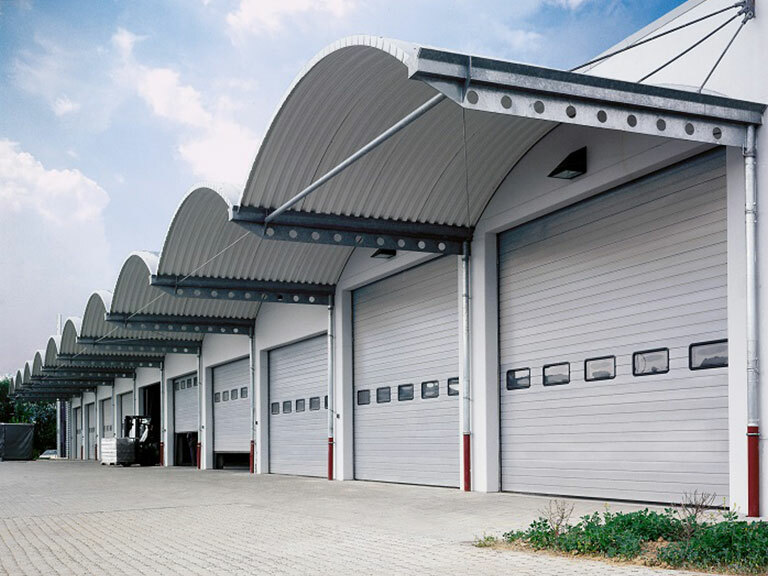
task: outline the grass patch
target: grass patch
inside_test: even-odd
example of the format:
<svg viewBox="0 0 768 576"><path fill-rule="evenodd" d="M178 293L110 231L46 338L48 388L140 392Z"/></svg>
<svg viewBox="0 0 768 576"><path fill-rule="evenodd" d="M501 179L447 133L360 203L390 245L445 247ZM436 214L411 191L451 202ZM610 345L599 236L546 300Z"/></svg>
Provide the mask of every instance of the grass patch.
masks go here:
<svg viewBox="0 0 768 576"><path fill-rule="evenodd" d="M607 558L667 567L728 572L743 574L768 574L768 523L738 521L735 514L727 513L718 518L711 514L705 515L702 506L685 506L681 509L668 509L663 512L652 511L647 509L628 513L604 511L585 516L573 525L569 522L572 509L561 503L551 504L526 530L506 532L503 537L506 543L536 550L544 550L571 555ZM485 537L481 547L494 546L494 542Z"/></svg>

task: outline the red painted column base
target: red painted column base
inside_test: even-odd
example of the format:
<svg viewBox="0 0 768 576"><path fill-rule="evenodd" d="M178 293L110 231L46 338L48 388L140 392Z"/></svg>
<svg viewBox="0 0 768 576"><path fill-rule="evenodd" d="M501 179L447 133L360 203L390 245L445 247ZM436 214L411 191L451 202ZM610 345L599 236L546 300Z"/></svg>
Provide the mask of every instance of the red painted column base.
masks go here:
<svg viewBox="0 0 768 576"><path fill-rule="evenodd" d="M759 457L759 426L748 426L747 430L748 450L747 456L748 460L748 517L760 517L760 480Z"/></svg>
<svg viewBox="0 0 768 576"><path fill-rule="evenodd" d="M334 478L333 470L334 454L334 439L330 436L328 439L328 480L333 480Z"/></svg>
<svg viewBox="0 0 768 576"><path fill-rule="evenodd" d="M255 444L254 440L251 440L250 443L249 469L249 470L251 474L255 474L255 457L254 459L255 451Z"/></svg>
<svg viewBox="0 0 768 576"><path fill-rule="evenodd" d="M159 456L160 460L160 466L164 466L164 442L161 441L159 450L160 452Z"/></svg>
<svg viewBox="0 0 768 576"><path fill-rule="evenodd" d="M197 443L196 452L196 465L198 469L201 469L201 443L199 442Z"/></svg>
<svg viewBox="0 0 768 576"><path fill-rule="evenodd" d="M471 435L466 432L463 436L463 477L464 491L471 491Z"/></svg>

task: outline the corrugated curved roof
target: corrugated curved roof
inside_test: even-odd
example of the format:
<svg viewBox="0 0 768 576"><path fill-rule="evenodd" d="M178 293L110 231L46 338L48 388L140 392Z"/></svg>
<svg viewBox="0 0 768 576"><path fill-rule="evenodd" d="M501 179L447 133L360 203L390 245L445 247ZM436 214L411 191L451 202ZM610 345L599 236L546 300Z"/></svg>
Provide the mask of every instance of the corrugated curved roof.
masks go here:
<svg viewBox="0 0 768 576"><path fill-rule="evenodd" d="M462 108L448 99L293 207L300 211L456 225L473 225L505 176L518 160L554 124L542 121L476 111L466 111L469 196L465 193L462 118ZM418 47L397 41L359 35L342 40L319 53L295 81L276 114L254 162L241 202L243 206L276 208L436 94L436 90L422 81L408 79L408 67L417 56Z"/></svg>
<svg viewBox="0 0 768 576"><path fill-rule="evenodd" d="M34 357L32 365L32 370L31 374L33 378L37 377L42 376L42 371L44 363L45 354L45 350L37 350Z"/></svg>
<svg viewBox="0 0 768 576"><path fill-rule="evenodd" d="M25 386L30 384L32 375L32 368L31 364L28 360L25 364L24 368L23 377L23 383Z"/></svg>
<svg viewBox="0 0 768 576"><path fill-rule="evenodd" d="M50 337L47 344L44 359L44 367L54 367L58 365L58 351L61 341L61 336L57 335Z"/></svg>
<svg viewBox="0 0 768 576"><path fill-rule="evenodd" d="M150 276L157 273L159 259L156 253L136 252L131 254L122 266L114 291L110 308L110 313L135 314L133 313L164 315L218 318L255 319L259 309L260 303L236 301L178 298L150 285Z"/></svg>
<svg viewBox="0 0 768 576"><path fill-rule="evenodd" d="M14 392L16 392L20 389L23 384L23 376L21 370L18 370L16 374L14 388Z"/></svg>
<svg viewBox="0 0 768 576"><path fill-rule="evenodd" d="M260 237L245 231L242 227L229 221L230 209L240 193L231 186L203 184L191 189L177 209L166 236L157 269L158 274L165 275L276 281L301 282L310 281L323 284L334 284L352 250L346 247L265 241Z"/></svg>
<svg viewBox="0 0 768 576"><path fill-rule="evenodd" d="M76 342L80 331L82 322L80 318L76 317L70 317L65 321L62 333L59 349L59 354L76 354L81 352L85 349Z"/></svg>

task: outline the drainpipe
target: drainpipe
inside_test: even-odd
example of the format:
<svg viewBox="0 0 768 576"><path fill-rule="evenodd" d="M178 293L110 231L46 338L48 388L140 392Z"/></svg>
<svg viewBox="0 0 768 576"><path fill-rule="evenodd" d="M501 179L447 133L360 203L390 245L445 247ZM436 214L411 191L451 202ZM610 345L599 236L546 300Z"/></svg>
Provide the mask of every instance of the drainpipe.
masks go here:
<svg viewBox="0 0 768 576"><path fill-rule="evenodd" d="M93 389L94 399L94 409L95 421L94 426L95 430L94 437L95 441L94 450L94 460L99 461L98 452L101 436L101 422L100 403L98 397L98 388L94 387Z"/></svg>
<svg viewBox="0 0 768 576"><path fill-rule="evenodd" d="M56 403L56 448L58 457L63 457L61 447L62 446L61 439L61 399L57 398Z"/></svg>
<svg viewBox="0 0 768 576"><path fill-rule="evenodd" d="M329 296L328 309L328 316L327 349L328 358L327 363L328 411L328 480L334 480L334 433L335 421L334 380L334 305L333 296Z"/></svg>
<svg viewBox="0 0 768 576"><path fill-rule="evenodd" d="M747 129L746 144L744 149L745 167L745 216L746 238L746 301L747 323L747 387L748 421L747 426L748 456L748 517L760 517L759 497L760 493L759 448L759 386L760 380L758 350L758 317L757 313L758 297L757 221L757 199L755 125L749 125Z"/></svg>
<svg viewBox="0 0 768 576"><path fill-rule="evenodd" d="M463 465L463 485L465 491L471 491L471 435L470 370L471 335L470 320L470 246L468 242L464 242L461 259L462 270L462 293L461 297L462 319L462 345L461 350L463 371L461 381L463 409L462 427Z"/></svg>
<svg viewBox="0 0 768 576"><path fill-rule="evenodd" d="M166 400L165 393L166 385L165 376L164 361L161 361L160 366L161 373L160 390L160 422L161 432L159 452L160 460L160 466L165 466L165 456L164 451L167 443L166 436L167 433L165 419Z"/></svg>
<svg viewBox="0 0 768 576"><path fill-rule="evenodd" d="M86 425L86 416L84 398L84 392L81 392L81 400L80 404L81 412L80 411L81 419L81 442L80 459L84 461L84 452L86 436L85 423Z"/></svg>
<svg viewBox="0 0 768 576"><path fill-rule="evenodd" d="M203 395L202 390L203 386L202 357L202 342L201 344L200 350L197 355L198 363L198 439L196 449L196 464L198 469L201 469L201 444L203 427L202 422L202 411Z"/></svg>
<svg viewBox="0 0 768 576"><path fill-rule="evenodd" d="M251 329L249 336L249 365L250 389L249 393L250 429L249 469L250 474L254 474L255 470L255 408L255 379L254 342L253 329Z"/></svg>

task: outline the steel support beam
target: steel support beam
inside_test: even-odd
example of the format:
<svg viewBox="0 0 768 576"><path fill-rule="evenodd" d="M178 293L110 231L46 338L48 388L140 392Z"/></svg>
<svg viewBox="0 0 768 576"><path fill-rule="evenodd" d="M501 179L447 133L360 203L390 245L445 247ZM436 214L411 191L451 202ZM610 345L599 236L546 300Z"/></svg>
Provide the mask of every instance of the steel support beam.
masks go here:
<svg viewBox="0 0 768 576"><path fill-rule="evenodd" d="M107 313L106 321L118 324L128 329L146 331L155 331L199 334L212 333L249 335L252 329L254 321L250 319L239 319L168 315L138 314L129 314Z"/></svg>
<svg viewBox="0 0 768 576"><path fill-rule="evenodd" d="M764 105L720 97L525 65L450 53L422 47L410 67L410 77L428 83L464 108L553 122L619 130L625 132L667 137L711 144L743 146L748 124L761 124Z"/></svg>
<svg viewBox="0 0 768 576"><path fill-rule="evenodd" d="M141 367L152 367L159 368L163 358L162 356L122 355L100 354L61 354L57 357L59 361L69 367L108 367L130 369Z"/></svg>
<svg viewBox="0 0 768 576"><path fill-rule="evenodd" d="M269 239L307 243L402 250L442 254L461 254L465 242L471 239L473 231L472 227L421 223L395 220L303 212L290 210L285 212L275 221L267 222L270 211L264 208L240 206L234 206L231 212L231 220L259 236Z"/></svg>
<svg viewBox="0 0 768 576"><path fill-rule="evenodd" d="M170 353L187 354L196 354L201 346L201 342L196 340L166 340L144 339L116 338L78 338L77 343L95 351L131 352L138 354L166 354Z"/></svg>
<svg viewBox="0 0 768 576"><path fill-rule="evenodd" d="M75 369L71 367L62 366L57 368L44 368L39 379L43 381L57 379L106 379L120 377L132 377L134 371L129 369L106 367L79 367Z"/></svg>
<svg viewBox="0 0 768 576"><path fill-rule="evenodd" d="M294 303L323 305L329 296L335 292L335 286L323 284L215 278L181 277L169 275L152 275L150 284L172 295L180 297L204 299Z"/></svg>

